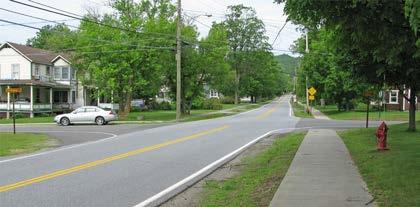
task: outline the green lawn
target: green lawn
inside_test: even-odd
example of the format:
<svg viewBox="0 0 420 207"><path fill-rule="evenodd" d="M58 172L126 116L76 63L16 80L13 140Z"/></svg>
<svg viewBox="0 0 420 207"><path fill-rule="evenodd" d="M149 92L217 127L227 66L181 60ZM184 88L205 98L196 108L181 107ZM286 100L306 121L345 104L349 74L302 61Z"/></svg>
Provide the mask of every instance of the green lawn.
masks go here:
<svg viewBox="0 0 420 207"><path fill-rule="evenodd" d="M304 118L313 118L312 114L309 114L305 112L305 107L297 103L294 103L292 104L294 116Z"/></svg>
<svg viewBox="0 0 420 207"><path fill-rule="evenodd" d="M411 133L406 131L407 124L390 126L389 137L389 151L379 152L376 149L376 142L374 134L375 128L365 129L357 129L345 131L339 133L349 150L363 178L367 184L370 191L372 193L380 207L387 207L420 206L420 132ZM420 126L420 121L416 123Z"/></svg>
<svg viewBox="0 0 420 207"><path fill-rule="evenodd" d="M353 111L338 111L336 106L332 105L329 105L325 107L318 107L316 108L332 119L343 120L365 120L366 118L366 110L364 109L357 109ZM393 121L408 121L408 112L398 111L389 111L378 113L380 112L378 111L370 111L369 116L369 120L378 120L384 119L382 120ZM420 121L420 113L419 110L416 114L416 119ZM379 113L381 115L381 119L379 117Z"/></svg>
<svg viewBox="0 0 420 207"><path fill-rule="evenodd" d="M223 181L207 181L204 187L203 197L199 206L209 207L218 206L228 206L235 207L240 206L244 207L259 206L268 206L283 177L284 177L295 154L300 144L304 137L305 133L293 133L282 138L278 139L266 150L256 156L244 158L240 164L243 168L239 173L233 177Z"/></svg>
<svg viewBox="0 0 420 207"><path fill-rule="evenodd" d="M0 135L0 156L7 156L20 154L33 152L41 149L51 147L53 139L47 135L43 134L29 133L22 133L18 132L15 134L11 133L1 132Z"/></svg>
<svg viewBox="0 0 420 207"><path fill-rule="evenodd" d="M54 117L36 117L32 118L20 118L16 119L16 122L17 124L22 123L53 123L54 121L53 122ZM13 123L13 119L0 119L0 124L9 124Z"/></svg>

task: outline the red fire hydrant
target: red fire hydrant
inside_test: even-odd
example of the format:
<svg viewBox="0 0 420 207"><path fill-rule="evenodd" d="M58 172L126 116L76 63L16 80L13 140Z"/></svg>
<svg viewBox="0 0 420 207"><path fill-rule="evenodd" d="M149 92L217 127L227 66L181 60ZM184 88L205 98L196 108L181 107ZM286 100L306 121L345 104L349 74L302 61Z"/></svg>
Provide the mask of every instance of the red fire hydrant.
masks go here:
<svg viewBox="0 0 420 207"><path fill-rule="evenodd" d="M388 150L387 145L387 136L388 128L384 121L382 122L380 126L378 128L376 132L377 142L377 149L380 151Z"/></svg>

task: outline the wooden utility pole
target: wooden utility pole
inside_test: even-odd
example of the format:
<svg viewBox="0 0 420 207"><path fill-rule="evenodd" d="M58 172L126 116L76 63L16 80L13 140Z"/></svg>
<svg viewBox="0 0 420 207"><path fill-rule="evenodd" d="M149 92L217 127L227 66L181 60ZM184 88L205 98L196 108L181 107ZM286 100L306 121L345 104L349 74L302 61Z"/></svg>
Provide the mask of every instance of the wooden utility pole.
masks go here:
<svg viewBox="0 0 420 207"><path fill-rule="evenodd" d="M177 0L177 11L178 15L177 24L177 32L176 36L177 48L176 56L177 68L177 77L176 102L176 121L179 121L181 117L181 49L182 45L181 38L182 16L181 4L181 0Z"/></svg>
<svg viewBox="0 0 420 207"><path fill-rule="evenodd" d="M309 99L308 95L309 97L308 92L308 76L306 73L306 84L305 82L306 88L306 109L309 114ZM308 53L309 53L309 48L308 37L308 33L306 33L306 45L305 52Z"/></svg>

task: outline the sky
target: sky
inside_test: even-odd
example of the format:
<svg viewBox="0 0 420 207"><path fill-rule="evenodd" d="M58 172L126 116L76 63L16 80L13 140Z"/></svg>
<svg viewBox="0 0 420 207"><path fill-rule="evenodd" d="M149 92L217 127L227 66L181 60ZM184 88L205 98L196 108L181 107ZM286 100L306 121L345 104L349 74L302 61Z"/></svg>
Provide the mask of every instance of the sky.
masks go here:
<svg viewBox="0 0 420 207"><path fill-rule="evenodd" d="M183 15L195 19L194 23L197 27L201 37L206 36L212 23L222 21L227 11L227 6L237 4L253 7L256 11L258 18L262 20L266 27L266 34L269 38L269 44L273 43L281 27L284 25L287 18L283 12L283 5L272 2L275 0L182 0ZM1 9L6 9L50 20L62 22L74 26L79 26L79 21L66 17L54 14L28 7L6 0L0 0L0 19L24 24L36 27L41 27L50 23L8 12ZM70 12L82 15L87 13L88 9L93 8L99 12L113 12L107 5L108 0L32 0L34 1L58 8ZM27 39L35 36L37 30L11 24L0 21L0 44L7 41L25 44ZM290 45L302 34L297 30L297 26L288 22L278 37L273 45L273 53L278 54L286 54L294 55L290 53ZM24 3L33 4L28 0L16 0ZM205 16L206 15L211 15L211 17Z"/></svg>

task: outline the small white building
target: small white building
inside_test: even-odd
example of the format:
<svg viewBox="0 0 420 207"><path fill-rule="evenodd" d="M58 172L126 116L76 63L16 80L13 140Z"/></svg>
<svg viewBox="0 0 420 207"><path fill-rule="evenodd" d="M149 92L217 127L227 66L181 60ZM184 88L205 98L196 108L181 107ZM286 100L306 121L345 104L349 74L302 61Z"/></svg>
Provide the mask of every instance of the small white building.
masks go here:
<svg viewBox="0 0 420 207"><path fill-rule="evenodd" d="M17 87L22 88L22 93L16 95L15 110L22 113L27 113L32 117L37 113L46 113L56 111L60 112L69 110L89 104L87 101L89 99L83 86L77 81L76 74L76 70L72 68L69 59L63 54L57 54L53 52L14 43L8 42L0 46L0 114L10 117L9 113L12 109L12 94L6 93L6 88Z"/></svg>

